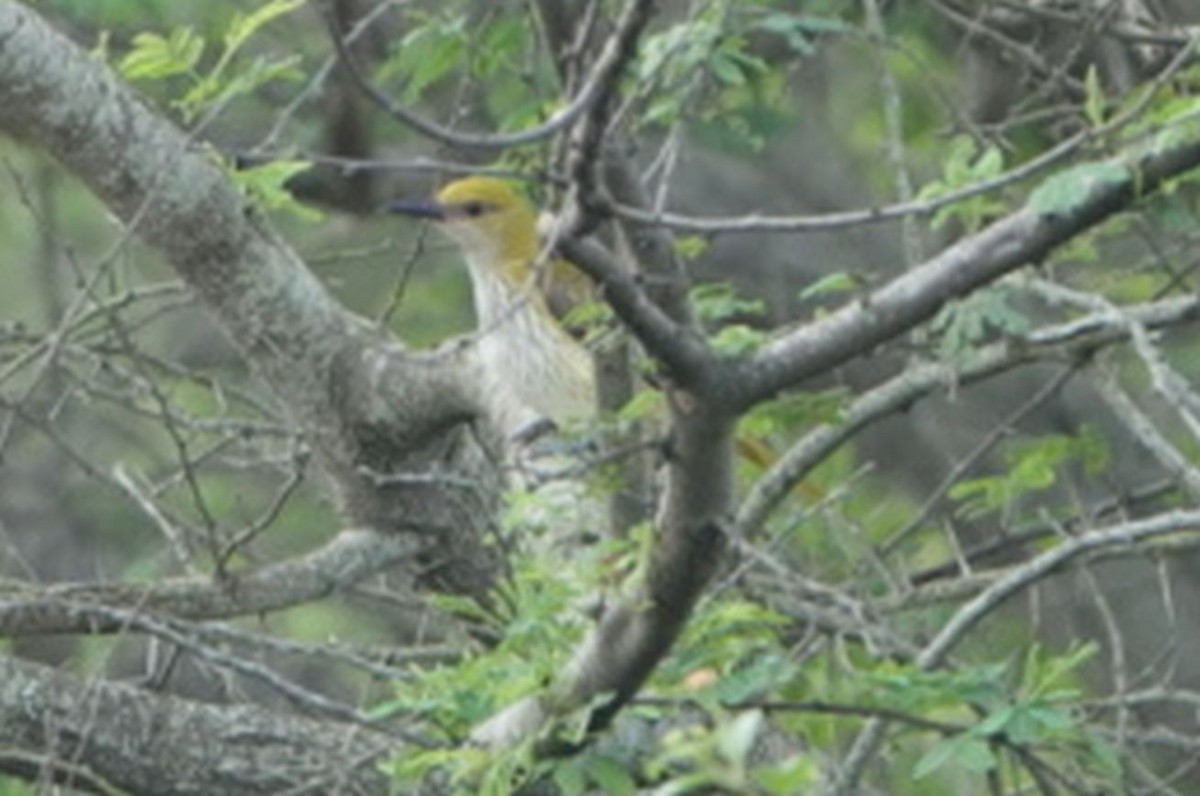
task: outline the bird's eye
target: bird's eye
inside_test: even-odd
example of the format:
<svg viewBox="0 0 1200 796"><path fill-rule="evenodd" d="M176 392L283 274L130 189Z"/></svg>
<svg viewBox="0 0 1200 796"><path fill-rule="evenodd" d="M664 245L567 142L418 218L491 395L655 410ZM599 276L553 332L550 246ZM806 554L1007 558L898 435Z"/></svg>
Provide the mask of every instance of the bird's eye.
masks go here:
<svg viewBox="0 0 1200 796"><path fill-rule="evenodd" d="M471 201L463 204L462 207L462 212L467 216L472 217L476 217L480 216L486 212L488 208L483 202L475 201Z"/></svg>

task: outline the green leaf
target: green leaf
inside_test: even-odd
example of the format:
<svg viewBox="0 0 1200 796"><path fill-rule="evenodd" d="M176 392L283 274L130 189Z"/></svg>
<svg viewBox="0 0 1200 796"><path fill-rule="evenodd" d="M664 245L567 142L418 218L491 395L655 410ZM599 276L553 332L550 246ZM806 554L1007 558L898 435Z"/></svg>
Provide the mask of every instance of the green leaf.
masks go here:
<svg viewBox="0 0 1200 796"><path fill-rule="evenodd" d="M1093 640L1080 645L1065 655L1054 656L1046 663L1044 675L1037 682L1037 688L1039 692L1044 691L1048 686L1057 682L1096 655L1099 650L1099 645ZM1086 429L1082 439L1089 440L1093 438L1086 432L1096 433L1090 429Z"/></svg>
<svg viewBox="0 0 1200 796"><path fill-rule="evenodd" d="M476 39L475 49L473 53L472 76L486 78L500 73L515 74L520 72L522 68L519 55L527 50L531 31L527 19L518 14L500 15L489 25L484 34Z"/></svg>
<svg viewBox="0 0 1200 796"><path fill-rule="evenodd" d="M795 796L795 794L812 792L819 780L819 774L816 763L811 755L799 754L780 762L755 768L752 773L753 780L771 796Z"/></svg>
<svg viewBox="0 0 1200 796"><path fill-rule="evenodd" d="M921 188L916 198L924 200L934 199L995 177L1004 171L1003 153L995 146L988 147L981 154L975 139L965 136L958 136L950 141L945 155L942 178L928 183ZM1005 205L993 196L980 194L940 208L931 219L931 226L936 230L952 219L958 221L970 231L979 228L986 219L1005 210Z"/></svg>
<svg viewBox="0 0 1200 796"><path fill-rule="evenodd" d="M465 42L459 38L446 37L439 40L428 49L426 54L410 73L409 80L405 88L405 97L411 101L416 100L431 85L449 73L462 59L465 48Z"/></svg>
<svg viewBox="0 0 1200 796"><path fill-rule="evenodd" d="M774 653L766 653L743 666L738 667L718 679L714 687L715 694L722 703L735 705L769 693L774 689L791 680L798 674L798 668L785 655Z"/></svg>
<svg viewBox="0 0 1200 796"><path fill-rule="evenodd" d="M696 286L689 291L689 298L700 320L706 322L718 322L737 316L761 316L765 314L765 304L761 300L741 298L729 283L721 282L713 282Z"/></svg>
<svg viewBox="0 0 1200 796"><path fill-rule="evenodd" d="M311 162L300 160L278 160L254 167L233 172L232 177L233 181L266 210L287 210L306 220L317 220L321 217L319 212L298 202L284 186L289 179L311 167Z"/></svg>
<svg viewBox="0 0 1200 796"><path fill-rule="evenodd" d="M1064 654L1047 654L1039 643L1031 645L1023 661L1021 682L1019 688L1022 698L1028 702L1049 701L1053 698L1074 699L1077 690L1072 687L1064 690L1063 683L1073 672L1096 654L1099 648L1095 642L1087 642L1076 646ZM1086 432L1079 438L1057 438L1069 441L1059 447L1066 448L1069 444L1073 450L1078 448L1078 439L1086 439ZM1064 450L1064 457L1071 454L1072 450Z"/></svg>
<svg viewBox="0 0 1200 796"><path fill-rule="evenodd" d="M584 332L605 326L611 322L614 316L611 308L607 303L600 301L583 301L571 307L561 319L562 326L575 332Z"/></svg>
<svg viewBox="0 0 1200 796"><path fill-rule="evenodd" d="M786 394L756 406L744 415L738 426L739 435L745 434L755 438L779 432L789 433L802 425L819 423L832 424L840 422L849 396L845 388L835 388L821 392L798 392Z"/></svg>
<svg viewBox="0 0 1200 796"><path fill-rule="evenodd" d="M660 391L649 389L642 389L631 398L619 411L618 415L619 419L631 422L663 415L664 397Z"/></svg>
<svg viewBox="0 0 1200 796"><path fill-rule="evenodd" d="M939 708L958 707L965 703L985 705L1000 704L1007 692L1003 680L1006 668L1004 664L994 664L967 668L956 672L924 672L904 666L885 665L870 673L868 681L872 688L889 707L925 714Z"/></svg>
<svg viewBox="0 0 1200 796"><path fill-rule="evenodd" d="M487 766L479 780L477 790L471 791L479 796L509 796L520 791L522 786L528 782L533 767L532 750L532 741L528 741L514 749L506 750L502 753L491 757Z"/></svg>
<svg viewBox="0 0 1200 796"><path fill-rule="evenodd" d="M582 762L583 768L589 780L601 789L606 796L635 796L637 789L636 783L626 768L617 761L604 755L588 755Z"/></svg>
<svg viewBox="0 0 1200 796"><path fill-rule="evenodd" d="M968 734L961 734L934 744L918 762L914 768L913 779L921 779L930 775L946 765L952 762L974 772L982 773L991 770L996 764L995 757L986 742Z"/></svg>
<svg viewBox="0 0 1200 796"><path fill-rule="evenodd" d="M445 613L455 615L470 620L485 623L494 619L494 614L484 608L473 598L447 593L436 593L430 595L430 603L438 610Z"/></svg>
<svg viewBox="0 0 1200 796"><path fill-rule="evenodd" d="M703 65L723 31L717 20L702 15L693 20L673 25L656 34L647 37L642 41L640 58L637 67L638 81L663 80L667 81Z"/></svg>
<svg viewBox="0 0 1200 796"><path fill-rule="evenodd" d="M674 238L672 244L675 251L679 256L690 260L700 256L709 248L709 243L707 239L701 236L696 236L678 236Z"/></svg>
<svg viewBox="0 0 1200 796"><path fill-rule="evenodd" d="M1076 720L1069 710L1061 707L1039 703L1018 705L1005 730L1006 734L1013 742L1021 744L1039 743L1073 729L1076 725Z"/></svg>
<svg viewBox="0 0 1200 796"><path fill-rule="evenodd" d="M974 733L983 736L993 736L1005 731L1019 709L1018 706L1007 705L997 710L992 712L974 727Z"/></svg>
<svg viewBox="0 0 1200 796"><path fill-rule="evenodd" d="M806 35L796 16L782 13L775 13L765 17L758 22L758 27L763 30L781 36L794 52L802 56L809 56L815 53L815 48Z"/></svg>
<svg viewBox="0 0 1200 796"><path fill-rule="evenodd" d="M1010 469L1004 474L963 481L953 486L947 493L952 499L964 501L961 511L964 516L975 516L981 513L1002 508L1022 495L1051 488L1057 481L1057 474L1066 462L1081 461L1089 472L1096 473L1107 461L1107 449L1104 440L1086 427L1078 436L1062 435L1047 435L1033 439L1010 442L1003 452ZM1026 662L1026 677L1032 677L1038 672L1036 659Z"/></svg>
<svg viewBox="0 0 1200 796"><path fill-rule="evenodd" d="M839 271L824 276L804 288L799 295L800 300L853 290L860 285L860 280L848 273Z"/></svg>
<svg viewBox="0 0 1200 796"><path fill-rule="evenodd" d="M569 759L556 766L551 777L563 796L581 796L585 793L587 786L587 780L582 768L581 761L576 759Z"/></svg>
<svg viewBox="0 0 1200 796"><path fill-rule="evenodd" d="M231 55L239 49L261 28L273 20L303 6L307 0L272 0L249 15L235 14L224 36L224 42L226 49L226 56Z"/></svg>
<svg viewBox="0 0 1200 796"><path fill-rule="evenodd" d="M975 348L996 333L1018 337L1030 328L1029 320L1009 304L1010 290L1002 284L976 291L962 300L948 304L931 322L932 329L942 335L938 343L940 356L953 362L960 362L973 352Z"/></svg>
<svg viewBox="0 0 1200 796"><path fill-rule="evenodd" d="M850 28L846 23L834 17L822 17L810 15L776 12L765 15L755 27L782 37L793 51L802 56L812 55L816 50L811 40L813 36L846 33Z"/></svg>
<svg viewBox="0 0 1200 796"><path fill-rule="evenodd" d="M291 56L285 59L271 61L259 57L248 67L239 71L226 81L211 75L197 82L193 87L177 104L189 113L205 106L218 97L223 100L249 93L262 85L276 80L293 81L303 78L303 74L297 67L299 56Z"/></svg>
<svg viewBox="0 0 1200 796"><path fill-rule="evenodd" d="M744 85L746 79L739 64L726 53L722 51L714 52L708 63L709 68L720 81L728 85Z"/></svg>
<svg viewBox="0 0 1200 796"><path fill-rule="evenodd" d="M1099 774L1105 782L1117 785L1122 781L1123 771L1120 755L1114 747L1092 733L1084 733L1083 739L1086 755L1083 761L1086 768ZM1111 792L1118 792L1115 787Z"/></svg>
<svg viewBox="0 0 1200 796"><path fill-rule="evenodd" d="M191 28L177 28L166 38L154 33L139 33L133 37L133 48L120 62L119 71L128 80L155 80L192 71L202 55L205 44L204 39L192 32Z"/></svg>
<svg viewBox="0 0 1200 796"><path fill-rule="evenodd" d="M669 125L679 118L682 108L679 96L675 94L670 94L653 99L643 116L643 122L647 124L657 124L665 126Z"/></svg>
<svg viewBox="0 0 1200 796"><path fill-rule="evenodd" d="M1154 153L1160 153L1192 140L1200 131L1200 96L1193 95L1174 98L1145 114L1125 135L1132 136L1141 134L1143 130L1152 132L1153 136L1147 151ZM1178 177L1179 180L1193 180L1198 179L1192 171ZM1172 180L1167 186L1169 188L1176 181Z"/></svg>
<svg viewBox="0 0 1200 796"><path fill-rule="evenodd" d="M740 713L731 721L719 727L716 733L716 748L726 761L738 767L744 766L756 740L762 731L765 721L762 710L751 710Z"/></svg>
<svg viewBox="0 0 1200 796"><path fill-rule="evenodd" d="M448 74L463 61L467 47L466 18L460 14L452 17L432 16L408 32L397 45L395 54L381 69L378 76L381 80L397 75L405 81L402 99L407 103L413 103L419 100L429 86Z"/></svg>
<svg viewBox="0 0 1200 796"><path fill-rule="evenodd" d="M1111 161L1081 164L1058 173L1044 180L1030 195L1027 206L1041 214L1063 214L1078 206L1096 190L1102 187L1130 182L1133 173L1125 166Z"/></svg>
<svg viewBox="0 0 1200 796"><path fill-rule="evenodd" d="M740 356L756 349L766 340L767 335L763 332L743 324L731 324L722 328L709 339L714 350L720 354L728 356Z"/></svg>

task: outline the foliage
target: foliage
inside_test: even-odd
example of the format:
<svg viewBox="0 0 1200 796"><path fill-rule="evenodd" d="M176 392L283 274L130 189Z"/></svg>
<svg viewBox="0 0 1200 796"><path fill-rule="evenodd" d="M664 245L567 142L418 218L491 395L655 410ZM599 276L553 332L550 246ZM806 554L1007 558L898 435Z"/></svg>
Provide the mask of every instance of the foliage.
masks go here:
<svg viewBox="0 0 1200 796"><path fill-rule="evenodd" d="M1012 291L1004 285L997 285L976 291L966 298L956 302L949 303L930 324L931 330L939 335L938 352L941 357L952 362L967 362L973 350L994 336L1019 336L1030 329L1029 319L1011 306Z"/></svg>
<svg viewBox="0 0 1200 796"><path fill-rule="evenodd" d="M756 406L742 418L739 428L751 436L764 437L780 434L794 434L799 430L819 424L834 425L841 421L843 408L849 396L844 389L836 388L820 392L795 392Z"/></svg>
<svg viewBox="0 0 1200 796"><path fill-rule="evenodd" d="M961 502L959 511L965 516L973 516L1009 508L1021 497L1050 489L1058 482L1059 472L1069 463L1078 462L1086 473L1094 477L1108 466L1109 456L1105 441L1092 429L1085 428L1077 436L1049 435L1010 444L1005 448L1004 457L1009 468L1007 472L998 475L960 481L950 489L948 497Z"/></svg>
<svg viewBox="0 0 1200 796"><path fill-rule="evenodd" d="M419 99L430 86L458 67L468 43L467 20L464 14L445 13L441 14L422 14L414 19L415 24L395 46L395 55L380 68L378 76L384 80L396 74L404 77L403 101L410 104Z"/></svg>
<svg viewBox="0 0 1200 796"><path fill-rule="evenodd" d="M726 356L735 357L753 350L766 339L766 334L739 320L754 318L764 314L765 304L760 300L748 300L738 296L731 285L724 283L709 283L693 287L689 297L698 320L710 324L719 325L717 331L710 337L709 341L714 350Z"/></svg>
<svg viewBox="0 0 1200 796"><path fill-rule="evenodd" d="M1075 764L1082 766L1098 788L1118 788L1121 778L1120 765L1113 750L1081 729L1074 707L1082 692L1063 679L1097 652L1095 644L1086 644L1058 656L1048 656L1037 644L1030 648L1021 667L1021 680L1011 695L1000 689L988 688L986 684L1001 672L993 667L986 669L982 689L973 686L968 697L980 718L963 732L947 737L929 748L914 768L914 777L921 780L946 766L956 765L981 773L994 770L998 764L996 749L1008 752L1013 748L1036 746L1052 753L1066 751Z"/></svg>
<svg viewBox="0 0 1200 796"><path fill-rule="evenodd" d="M370 718L417 728L431 746L401 753L384 765L399 793L436 780L457 793L508 794L529 783L550 782L567 796L720 792L768 796L816 791L870 720L889 724L872 775L876 789L894 794L1032 792L1046 770L1088 792L1122 792L1146 760L1110 741L1115 723L1094 706L1106 685L1101 645L1034 630L1020 611L988 613L986 630L968 629L945 664L924 669L916 654L972 597L1062 539L1033 534L984 558L974 550L1063 519L1075 534L1112 520L1067 488L1073 471L1095 485L1111 480L1120 511L1154 511L1135 501L1142 482L1117 483L1125 454L1110 423L1034 423L1021 435L995 425L1028 397L1015 390L966 425L921 413L927 392L880 416L894 434L856 427L785 486L768 518L737 540L708 592L632 704L603 734L588 734L589 723L611 693L566 712L538 736L502 753L475 748L467 740L480 723L530 694L567 701L555 687L599 610L642 578L658 532L648 519L618 541L571 533L583 513L594 523L616 480L588 473L508 493L503 508L490 527L487 542L505 550L508 574L490 606L456 595L420 595L421 602L479 631L436 658L390 664L384 687L377 668L318 675L328 693L364 693ZM963 123L963 109L940 106L967 78L921 68L947 41L937 9L889 7L884 39L847 3L713 0L655 16L619 86L607 139L631 135L648 190L729 170L756 190L739 216L851 212L861 193L794 184L858 153L866 184L895 186L902 171L917 202L971 194L899 223L927 253L1013 212L1064 217L1114 185L1140 198L1129 214L1072 239L1038 274L1090 295L1132 325L1126 305L1193 294L1198 201L1193 170L1150 198L1133 158L1190 141L1200 127L1200 67L1185 67L1144 94L1119 95L1097 68L1059 75L1071 90L1054 105L1034 92L1029 115L1067 111L1071 127L1094 132L1069 160L1017 185L1005 177L1063 140L1052 126L1008 130ZM47 167L3 147L16 199L0 205L0 226L15 264L0 303L0 346L0 467L38 463L27 483L57 483L41 501L65 511L43 527L108 526L96 569L145 586L177 572L183 553L215 550L198 572L258 566L306 546L336 525L330 500L304 474L308 450L240 363L194 315L194 302L150 254L128 248L74 183L38 200L23 177ZM282 143L266 162L226 172L257 209L279 211L286 236L301 243L329 289L357 310L394 299L430 339L470 319L462 269L429 273L422 238L398 275L395 225L302 206L288 189L313 173L306 153L334 136L330 108L301 109L344 88L319 72L329 50L301 0L270 0L249 11L179 21L177 4L57 0L56 9L103 26L154 28L95 36L98 58L129 45L117 62L121 75L162 99L200 140L244 141L278 121ZM362 50L371 78L399 103L464 129L520 130L543 120L569 100L527 4L450 1L385 8L387 43ZM761 459L737 472L741 499L793 445L847 430L849 406L925 359L944 367L949 402L970 400L955 390L983 345L1002 340L1018 351L1039 330L1093 313L1087 306L1041 307L1023 282L1005 281L937 298L941 310L913 335L846 353L836 368L749 408L736 420L739 437L758 443ZM875 249L832 225L819 234L749 239L747 261L786 255L768 280L723 281L742 262L721 262L730 234L673 234L670 246L695 279L687 298L709 348L727 362L749 358L796 325L829 317L827 307L871 308L864 287L890 279L897 243L889 227ZM337 177L370 171L380 194L396 187L375 159L416 173L424 191L433 157L480 164L495 153L416 147L413 134L371 112L362 126L370 150ZM270 629L291 640L344 641L350 625L369 641L392 639L394 603L409 611L414 595L404 590L368 621L358 602L319 604L273 620ZM649 428L634 445L658 464L647 490L658 489L677 452L660 425L668 393L685 412L691 398L656 369L612 421L620 432ZM503 153L493 165L541 177L551 199L565 178L555 157L572 147L556 139ZM133 645L118 638L74 646L69 666L96 676L119 669ZM567 316L594 339L619 328L603 295ZM1170 349L1147 327L1147 343L1184 374L1196 356L1187 340ZM1077 363L1084 353L1126 375L1126 355L1062 348L1044 361ZM1154 407L1187 429L1195 408L1159 389ZM590 455L623 457L590 427L567 435ZM900 141L873 116L890 101L899 103ZM859 99L888 69L899 96ZM850 131L838 121L858 101L879 105ZM820 151L800 150L798 130L825 125ZM964 458L957 443L990 438L985 457ZM57 234L56 222L72 231L52 247L31 230ZM368 602L384 590L373 586L346 599ZM1164 503L1190 499L1170 481ZM42 301L42 275L63 291ZM0 779L0 794L27 792ZM767 308L800 306L793 318ZM1176 443L1190 463L1196 445Z"/></svg>
<svg viewBox="0 0 1200 796"><path fill-rule="evenodd" d="M852 275L842 271L835 271L820 278L804 288L798 296L802 299L811 299L820 297L831 296L856 289L861 283Z"/></svg>
<svg viewBox="0 0 1200 796"><path fill-rule="evenodd" d="M234 68L236 57L255 33L273 20L303 6L306 0L271 0L249 15L235 13L229 23L222 40L220 53L215 62L204 73L197 70L208 43L189 28L178 28L165 36L153 33L140 33L134 37L132 50L120 61L120 71L127 79L152 81L185 75L189 87L173 104L182 112L186 120L193 120L201 113L217 104L225 104L270 82L278 80L298 80L301 76L293 56L272 59L260 57L248 64L241 64Z"/></svg>
<svg viewBox="0 0 1200 796"><path fill-rule="evenodd" d="M447 3L436 10L413 8L406 15L405 34L393 43L389 56L375 70L376 77L385 85L400 84L399 96L408 104L434 99L456 81L479 81L489 85L485 100L489 109L498 119L500 129L515 129L535 123L553 110L543 99L542 83L549 77L538 69L535 80L522 79L527 63L521 54L531 47L531 30L520 15L508 13L502 8L473 10L468 3Z"/></svg>
<svg viewBox="0 0 1200 796"><path fill-rule="evenodd" d="M229 176L239 187L261 207L267 210L287 210L307 221L318 221L322 215L314 209L298 202L285 186L289 179L309 169L311 164L307 161L297 160L276 160L265 164L232 171Z"/></svg>
<svg viewBox="0 0 1200 796"><path fill-rule="evenodd" d="M1115 163L1091 163L1080 165L1052 175L1034 190L1029 197L1029 207L1036 212L1044 214L1065 214L1085 200L1096 187L1112 184L1122 184L1128 182L1132 176L1127 168Z"/></svg>
<svg viewBox="0 0 1200 796"><path fill-rule="evenodd" d="M756 54L752 39L763 36L781 39L792 53L805 58L813 54L816 39L847 33L848 28L836 14L797 13L757 2L738 5L715 3L692 17L645 37L635 79L646 105L639 122L647 126L670 126L685 120L698 125L701 133L729 148L752 151L760 150L774 133L783 128L793 112L786 99L786 81L780 70L767 59Z"/></svg>
<svg viewBox="0 0 1200 796"><path fill-rule="evenodd" d="M29 796L34 793L31 786L17 779L3 776L0 776L0 796Z"/></svg>
<svg viewBox="0 0 1200 796"><path fill-rule="evenodd" d="M167 36L146 32L134 35L131 49L121 60L119 66L122 75L132 81L161 81L178 76L185 78L188 89L171 102L189 123L201 115L275 81L295 81L303 78L296 55L276 58L260 56L247 63L239 62L239 56L253 36L269 23L304 6L307 0L271 0L250 14L235 13L227 25L216 61L203 72L200 68L208 43L188 27L175 28ZM309 168L309 162L298 160L277 160L269 163L230 171L230 177L250 197L266 210L287 210L307 221L317 220L320 214L296 201L283 185L291 178Z"/></svg>
<svg viewBox="0 0 1200 796"><path fill-rule="evenodd" d="M918 199L932 200L953 193L983 181L995 178L1001 174L1005 165L1003 156L998 147L990 146L982 150L973 139L960 135L950 142L944 161L942 177L925 184L917 195ZM1007 209L1007 205L993 195L984 193L945 206L935 212L931 220L931 227L936 230L952 220L956 221L967 231L977 231L984 223Z"/></svg>

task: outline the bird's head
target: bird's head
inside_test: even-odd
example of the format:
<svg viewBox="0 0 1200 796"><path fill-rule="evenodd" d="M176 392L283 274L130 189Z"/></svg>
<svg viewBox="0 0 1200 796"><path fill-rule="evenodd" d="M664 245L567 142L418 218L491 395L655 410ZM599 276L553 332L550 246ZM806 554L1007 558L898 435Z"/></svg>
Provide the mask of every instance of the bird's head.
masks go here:
<svg viewBox="0 0 1200 796"><path fill-rule="evenodd" d="M431 220L449 237L461 247L473 267L491 267L507 272L519 268L527 268L537 255L536 216L530 203L507 182L489 177L469 177L446 184L431 200L395 200L387 206L390 211ZM510 278L516 274L504 273Z"/></svg>

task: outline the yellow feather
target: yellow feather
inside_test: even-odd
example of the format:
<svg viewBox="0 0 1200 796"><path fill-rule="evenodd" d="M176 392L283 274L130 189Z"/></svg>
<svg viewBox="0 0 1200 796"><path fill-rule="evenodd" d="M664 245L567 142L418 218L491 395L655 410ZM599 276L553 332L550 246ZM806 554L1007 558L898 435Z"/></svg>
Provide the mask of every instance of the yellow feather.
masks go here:
<svg viewBox="0 0 1200 796"><path fill-rule="evenodd" d="M533 270L539 254L535 213L532 205L506 182L488 177L471 177L449 183L436 194L436 202L447 211L439 227L461 246L470 270L480 338L480 351L491 385L521 405L504 411L512 426L529 419L527 409L561 424L594 412L594 377L591 357L551 313L548 296L561 292L568 297L565 306L590 298L591 280L565 261L553 260L537 275Z"/></svg>

